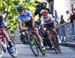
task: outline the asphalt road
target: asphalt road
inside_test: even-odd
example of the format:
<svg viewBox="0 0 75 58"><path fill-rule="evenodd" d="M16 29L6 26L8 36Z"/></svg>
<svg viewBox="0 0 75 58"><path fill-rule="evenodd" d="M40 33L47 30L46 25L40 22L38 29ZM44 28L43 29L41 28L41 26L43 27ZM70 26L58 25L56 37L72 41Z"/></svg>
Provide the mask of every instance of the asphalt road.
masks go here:
<svg viewBox="0 0 75 58"><path fill-rule="evenodd" d="M17 44L16 45L18 53L17 58L75 58L75 48L73 48L61 46L61 49L62 53L60 54L56 54L54 50L46 50L46 56L42 56L41 52L39 56L40 57L35 57L30 48L29 49L29 45ZM3 58L12 58L8 53L4 53Z"/></svg>

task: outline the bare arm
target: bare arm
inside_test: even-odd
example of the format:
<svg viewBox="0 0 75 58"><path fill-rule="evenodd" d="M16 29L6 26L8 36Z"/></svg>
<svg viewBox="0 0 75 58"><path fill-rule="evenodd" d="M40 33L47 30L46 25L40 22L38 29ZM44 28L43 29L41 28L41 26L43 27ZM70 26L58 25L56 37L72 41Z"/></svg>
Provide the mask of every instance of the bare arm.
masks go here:
<svg viewBox="0 0 75 58"><path fill-rule="evenodd" d="M35 27L35 21L33 17L32 16L30 17L32 21L32 27Z"/></svg>
<svg viewBox="0 0 75 58"><path fill-rule="evenodd" d="M19 24L19 28L21 31L22 27L22 21L20 19Z"/></svg>
<svg viewBox="0 0 75 58"><path fill-rule="evenodd" d="M67 19L69 21L71 17L71 15L69 15Z"/></svg>

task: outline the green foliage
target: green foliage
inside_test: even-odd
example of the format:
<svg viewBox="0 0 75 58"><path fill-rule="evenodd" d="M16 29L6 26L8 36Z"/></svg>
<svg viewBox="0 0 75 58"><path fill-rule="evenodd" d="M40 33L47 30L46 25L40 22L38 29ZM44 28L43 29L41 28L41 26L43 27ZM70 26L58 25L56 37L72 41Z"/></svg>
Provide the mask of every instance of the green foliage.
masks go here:
<svg viewBox="0 0 75 58"><path fill-rule="evenodd" d="M31 0L27 2L26 0L0 0L0 10L2 10L4 14L5 19L7 27L11 27L9 28L13 31L15 31L18 26L18 21L17 23L18 18L17 20L18 13L17 8L19 5L25 6L24 7L32 12L32 15L34 13L36 4L35 5L35 0ZM42 1L44 0L40 0L38 1Z"/></svg>
<svg viewBox="0 0 75 58"><path fill-rule="evenodd" d="M17 18L18 15L17 6L21 5L25 7L25 8L29 10L33 13L34 13L36 3L35 5L34 1L35 3L35 0L30 0L30 2L26 2L25 0L0 0L0 10L3 11L5 19L7 19L6 22L7 27L10 27L11 29L11 30L15 31L18 25Z"/></svg>

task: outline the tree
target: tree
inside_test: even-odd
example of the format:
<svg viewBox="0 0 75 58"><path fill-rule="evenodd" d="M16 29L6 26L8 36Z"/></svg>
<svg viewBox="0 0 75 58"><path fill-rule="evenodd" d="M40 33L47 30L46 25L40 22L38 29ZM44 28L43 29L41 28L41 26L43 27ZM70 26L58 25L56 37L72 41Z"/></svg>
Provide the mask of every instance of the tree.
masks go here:
<svg viewBox="0 0 75 58"><path fill-rule="evenodd" d="M11 30L14 30L12 31L16 30L16 29L18 25L17 18L18 13L17 8L19 5L25 6L24 7L29 10L33 13L34 13L36 3L35 5L34 1L35 3L35 0L31 0L28 2L25 0L1 0L0 3L0 10L4 12L2 13L5 15L3 15L5 19L6 23L7 26L11 28ZM13 26L17 26L15 27ZM11 23L10 24L10 22L11 22ZM14 25L14 24L15 24L16 25Z"/></svg>

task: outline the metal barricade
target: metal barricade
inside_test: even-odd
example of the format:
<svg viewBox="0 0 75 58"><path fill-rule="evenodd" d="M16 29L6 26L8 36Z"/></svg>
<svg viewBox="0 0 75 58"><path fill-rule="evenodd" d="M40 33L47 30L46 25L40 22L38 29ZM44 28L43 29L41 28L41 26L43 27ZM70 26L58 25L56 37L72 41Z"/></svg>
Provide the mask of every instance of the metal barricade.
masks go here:
<svg viewBox="0 0 75 58"><path fill-rule="evenodd" d="M75 20L73 20L73 24L74 34L75 36Z"/></svg>
<svg viewBox="0 0 75 58"><path fill-rule="evenodd" d="M58 33L62 41L69 42L75 42L75 19L73 22L73 26L72 23L66 23L62 25L61 24L58 28Z"/></svg>
<svg viewBox="0 0 75 58"><path fill-rule="evenodd" d="M60 25L58 28L58 33L60 37L63 36L65 36L65 32L64 25Z"/></svg>
<svg viewBox="0 0 75 58"><path fill-rule="evenodd" d="M65 25L64 23L65 35L66 36L68 36L73 35L72 24L70 23L66 23Z"/></svg>

